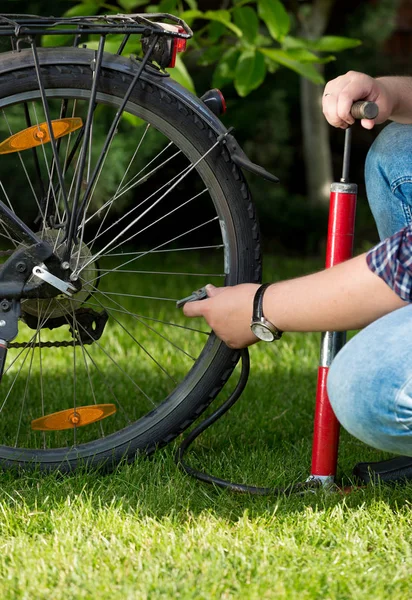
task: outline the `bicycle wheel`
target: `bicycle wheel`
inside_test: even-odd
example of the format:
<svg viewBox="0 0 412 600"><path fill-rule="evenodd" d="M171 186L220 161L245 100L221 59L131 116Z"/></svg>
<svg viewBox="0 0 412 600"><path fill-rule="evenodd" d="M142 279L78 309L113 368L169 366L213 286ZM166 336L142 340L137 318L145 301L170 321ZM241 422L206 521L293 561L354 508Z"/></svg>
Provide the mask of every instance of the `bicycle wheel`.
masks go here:
<svg viewBox="0 0 412 600"><path fill-rule="evenodd" d="M0 390L0 464L4 467L21 466L68 471L80 464L111 467L124 458L131 461L139 451L150 452L174 439L208 406L232 372L239 354L230 350L209 331L202 320L188 321L175 306L176 300L209 282L222 286L261 279L258 228L247 185L225 149L215 141L226 129L203 104L188 92L150 67L145 70L133 91L100 168L68 262L83 287L71 297L22 300L18 336L11 345ZM70 132L55 141L65 181L59 180L50 142L23 151L0 154L0 197L42 238L53 244L56 253L63 259L65 218L74 196L84 122L89 104L94 53L84 49L39 49L41 73L51 119L69 123ZM43 131L46 118L31 52L25 51L0 56L0 141L33 127ZM106 55L98 81L82 188L87 187L115 114L137 68L135 60ZM4 225L0 232L2 254L8 257L19 244Z"/></svg>

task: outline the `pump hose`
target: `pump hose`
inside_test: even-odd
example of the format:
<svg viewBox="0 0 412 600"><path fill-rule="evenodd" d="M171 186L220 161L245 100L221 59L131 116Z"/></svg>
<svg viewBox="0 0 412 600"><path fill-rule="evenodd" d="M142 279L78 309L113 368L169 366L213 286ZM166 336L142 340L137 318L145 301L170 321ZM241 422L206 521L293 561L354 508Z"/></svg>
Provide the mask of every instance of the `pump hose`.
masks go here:
<svg viewBox="0 0 412 600"><path fill-rule="evenodd" d="M276 487L278 488L260 487L235 483L222 479L194 469L183 460L183 456L195 439L204 431L214 423L221 417L234 405L241 395L246 385L250 370L250 361L248 349L241 349L240 354L242 363L240 376L237 384L234 390L227 400L214 412L191 431L179 446L175 454L175 463L189 475L203 482L236 492L258 495L279 495L297 493L302 493L306 491L313 491L321 487L321 483L316 480L311 480L301 483L292 484L284 488Z"/></svg>

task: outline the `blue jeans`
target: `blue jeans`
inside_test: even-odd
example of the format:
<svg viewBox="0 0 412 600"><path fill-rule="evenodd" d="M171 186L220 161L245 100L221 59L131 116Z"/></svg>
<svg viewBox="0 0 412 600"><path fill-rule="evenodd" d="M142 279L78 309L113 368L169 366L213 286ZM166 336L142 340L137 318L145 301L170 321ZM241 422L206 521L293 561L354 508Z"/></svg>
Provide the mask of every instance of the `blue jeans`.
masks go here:
<svg viewBox="0 0 412 600"><path fill-rule="evenodd" d="M360 332L345 345L333 361L328 377L328 391L331 403L337 418L347 431L370 446L398 454L412 456L412 303L379 319ZM412 125L403 125L392 123L384 128L371 147L366 160L365 177L368 199L381 239L390 236L412 221Z"/></svg>

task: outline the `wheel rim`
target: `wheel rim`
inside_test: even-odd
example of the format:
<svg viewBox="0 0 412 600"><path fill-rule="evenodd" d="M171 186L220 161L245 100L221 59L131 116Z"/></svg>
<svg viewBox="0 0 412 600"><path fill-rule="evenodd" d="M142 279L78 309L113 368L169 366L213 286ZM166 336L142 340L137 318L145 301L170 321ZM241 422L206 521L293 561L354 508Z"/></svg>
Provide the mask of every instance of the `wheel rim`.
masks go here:
<svg viewBox="0 0 412 600"><path fill-rule="evenodd" d="M83 285L81 294L71 300L56 298L49 307L46 301L29 300L22 304L23 313L38 321L35 329L23 323L16 341L26 346L9 350L4 380L0 388L0 439L4 440L3 455L49 460L61 454L85 455L96 450L96 440L102 440L101 446L113 447L112 434L117 433L117 445L123 445L135 435L136 422L152 411L168 412L168 399L185 395L203 375L220 345L201 323L188 323L174 307L175 301L208 282L221 286L233 270L228 269L234 255L232 225L222 199L209 196L213 172L203 160L195 169L174 186L190 165L184 153L165 139L171 137L188 153L191 144L154 114L129 102L129 115L150 118L150 124L133 125L139 141L126 150L116 181L108 180L104 169L95 188L79 239L80 252L70 258ZM49 214L51 206L58 224L64 220L64 207L55 182L52 159L48 148L42 146L39 163L47 174L46 207L37 190L42 185L34 176L34 165L22 153L8 157L9 163L18 164L38 214ZM103 401L115 404L117 411L105 420L63 431L37 432L31 428L31 420L66 409L99 404ZM78 306L99 313L105 310L110 316L101 339L90 345L73 341L69 328L80 333L86 328L78 319ZM87 109L86 92L65 89L47 91L54 112L61 110L60 98L69 98L68 115L80 115ZM14 106L2 108L2 138L14 133L20 124L15 96L7 101ZM42 122L42 109L34 91L24 97L34 123ZM108 162L119 150L115 143L126 140L125 129L131 121L123 118L107 157ZM59 246L60 238L43 220L38 234ZM140 201L129 206L122 217L112 215L138 189ZM106 119L110 101L115 106L121 101L100 92L98 99ZM207 260L207 268L186 269L188 256L203 267L205 253L211 250L217 256ZM68 157L75 138L71 134L59 144L60 156ZM48 329L44 324L56 315L67 322L56 329ZM67 170L66 179L70 196L70 184L76 174L76 157ZM2 176L2 199L13 206ZM2 232L3 243L16 247L7 232ZM64 341L68 346L45 348L44 344ZM99 123L96 119L93 142L99 139ZM190 224L179 228L183 211ZM88 172L93 168L93 152L88 155ZM177 174L169 175L170 167L177 164ZM143 167L136 167L143 153L145 160ZM209 357L204 363L198 359L202 352ZM154 197L157 207L146 210ZM201 220L195 219L201 202ZM147 156L147 141L153 146ZM151 189L155 177L156 189Z"/></svg>

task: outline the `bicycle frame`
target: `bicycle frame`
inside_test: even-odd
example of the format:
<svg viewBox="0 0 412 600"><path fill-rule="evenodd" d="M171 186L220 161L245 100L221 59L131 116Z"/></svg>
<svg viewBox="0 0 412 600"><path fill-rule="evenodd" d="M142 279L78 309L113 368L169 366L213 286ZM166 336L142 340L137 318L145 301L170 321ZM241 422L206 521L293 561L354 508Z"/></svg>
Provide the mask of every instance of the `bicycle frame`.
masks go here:
<svg viewBox="0 0 412 600"><path fill-rule="evenodd" d="M174 65L176 52L184 50L178 44L192 36L192 31L183 20L166 13L119 15L97 17L65 18L45 18L29 15L0 15L0 36L11 36L11 47L18 52L24 43L30 46L40 94L46 120L44 133L52 149L53 163L57 176L57 187L62 196L66 217L64 225L64 239L65 248L63 259L58 257L49 243L37 235L0 199L0 220L13 237L23 243L25 247L18 247L0 269L1 299L0 307L1 341L4 347L18 334L17 324L20 313L20 299L27 298L56 296L62 291L70 295L69 290L75 289L75 283L67 281L70 275L67 267L73 244L78 242L76 235L96 180L102 167L106 153L114 136L121 117L136 83L151 60L157 60L161 67ZM70 209L64 182L64 172L59 155L59 149L51 117L36 44L36 35L73 35L73 45L78 46L85 35L99 34L99 44L92 67L93 77L86 119L78 133L76 143L68 160L69 165L80 146L78 169L72 203ZM109 34L123 34L116 54L121 55L132 33L140 35L144 54L109 129L106 139L84 193L82 195L82 185L94 112L96 105L97 87L102 66L106 39ZM34 269L40 265L52 267L50 271L46 268L44 281L53 284L29 283ZM30 140L26 147L34 150L35 163L38 167L36 148L41 142ZM27 132L32 130L29 114L26 109ZM0 378L3 368L6 352L3 352L0 367ZM66 107L62 103L61 120L65 118ZM52 222L53 214L39 215ZM18 151L14 148L6 148L5 152ZM16 136L10 138L11 145Z"/></svg>
<svg viewBox="0 0 412 600"><path fill-rule="evenodd" d="M71 248L76 239L76 230L82 218L86 205L123 112L137 81L140 77L149 60L157 59L161 62L173 60L177 49L169 48L173 55L164 57L165 47L160 47L161 57L159 53L159 41L161 37L171 40L186 40L192 36L192 31L183 20L166 13L118 15L99 17L87 17L67 19L63 18L42 18L28 15L0 15L0 36L12 36L12 48L19 48L24 41L31 47L52 150L54 163L67 217L65 236L66 246L65 261L70 256ZM78 136L76 148L81 144L79 166L71 209L69 209L67 195L64 183L64 173L60 162L57 145L41 73L35 35L62 35L66 34L74 36L74 45L78 45L84 35L99 34L99 44L93 67L93 81L86 120ZM89 135L92 123L99 77L107 34L124 34L116 54L121 54L131 34L141 35L147 41L144 56L109 130L106 140L82 198L80 199L82 182L86 163ZM0 215L18 238L36 244L41 241L0 201ZM173 26L156 21L172 20Z"/></svg>

